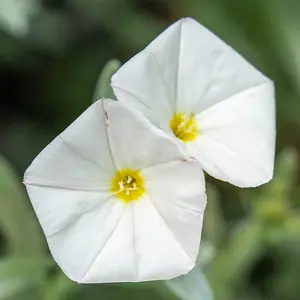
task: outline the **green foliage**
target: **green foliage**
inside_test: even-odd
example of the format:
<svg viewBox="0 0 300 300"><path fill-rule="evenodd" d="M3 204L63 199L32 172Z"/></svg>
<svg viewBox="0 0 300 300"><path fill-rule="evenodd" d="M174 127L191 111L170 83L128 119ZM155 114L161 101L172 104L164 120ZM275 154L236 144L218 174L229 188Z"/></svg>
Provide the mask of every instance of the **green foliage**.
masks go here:
<svg viewBox="0 0 300 300"><path fill-rule="evenodd" d="M0 15L0 21L1 27L9 33L15 36L23 36L27 34L29 30L30 22L31 17L38 11L39 5L39 1L35 0L26 0L22 1L14 0L2 0L1 4Z"/></svg>
<svg viewBox="0 0 300 300"><path fill-rule="evenodd" d="M67 299L67 297L71 295L71 296L80 291L83 287L73 282L66 277L63 273L59 272L55 277L47 281L44 292L44 300L60 300Z"/></svg>
<svg viewBox="0 0 300 300"><path fill-rule="evenodd" d="M35 299L42 295L41 290L42 286L44 283L45 277L47 270L52 263L52 262L49 258L35 257L26 258L24 257L14 257L0 260L0 300L11 299L19 299L16 297L23 297L23 299L28 296L30 300L29 295Z"/></svg>
<svg viewBox="0 0 300 300"><path fill-rule="evenodd" d="M0 226L1 232L3 232L6 238L7 242L6 244L7 250L10 254L19 255L34 255L42 253L43 245L41 233L33 212L28 201L23 187L19 179L6 160L2 157L0 157Z"/></svg>
<svg viewBox="0 0 300 300"><path fill-rule="evenodd" d="M205 276L198 268L195 268L187 274L168 281L164 284L179 298L183 300L212 300L213 298L212 292Z"/></svg>
<svg viewBox="0 0 300 300"><path fill-rule="evenodd" d="M252 191L250 197L246 193L242 195L242 199L246 204L247 212L243 220L239 222L230 230L230 234L227 239L217 252L211 263L207 266L209 278L216 296L216 299L229 300L241 294L245 297L249 297L249 286L252 282L247 282L246 280L255 266L265 257L266 253L273 251L280 251L286 243L300 242L299 211L292 208L291 197L291 191L295 183L295 176L297 169L297 153L292 149L285 149L278 157L273 180L258 191ZM212 208L208 207L209 214L212 214ZM214 210L215 217L211 217L215 219L218 213ZM207 239L213 234L208 232ZM256 299L259 297L255 294Z"/></svg>
<svg viewBox="0 0 300 300"><path fill-rule="evenodd" d="M291 300L299 299L300 203L299 161L300 139L300 56L299 47L300 25L300 2L291 0L283 1L253 0L238 1L226 0L189 0L185 1L149 0L121 1L115 0L1 0L0 5L0 76L1 98L0 121L0 150L4 155L0 157L0 300L30 300L131 299L209 300L213 297L217 300ZM275 81L277 100L277 155L274 179L263 187L252 189L241 189L208 179L207 193L208 201L203 230L203 236L196 268L187 275L166 282L108 285L79 285L70 281L57 267L48 253L46 243L21 182L24 170L39 151L58 133L82 112L94 100L104 97L114 97L109 84L111 76L120 66L119 62L111 59L115 57L124 62L144 47L167 26L175 20L185 16L194 17L217 34Z"/></svg>
<svg viewBox="0 0 300 300"><path fill-rule="evenodd" d="M114 59L112 59L105 65L99 77L98 82L96 86L93 98L93 102L101 98L111 98L111 99L115 97L112 89L110 85L111 78L114 73L120 68L121 64L118 60Z"/></svg>

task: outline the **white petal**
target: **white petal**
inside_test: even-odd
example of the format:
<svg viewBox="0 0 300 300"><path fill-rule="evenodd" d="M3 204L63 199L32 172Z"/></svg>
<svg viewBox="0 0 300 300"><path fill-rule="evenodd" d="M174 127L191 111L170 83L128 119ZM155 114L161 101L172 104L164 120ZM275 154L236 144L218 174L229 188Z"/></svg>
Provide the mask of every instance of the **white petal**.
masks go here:
<svg viewBox="0 0 300 300"><path fill-rule="evenodd" d="M129 203L124 215L105 246L98 255L89 271L81 282L121 282L169 279L186 273L194 266L199 247L203 217L206 200L203 173L198 163L194 162L175 161L150 167L142 170L142 175L145 179L147 195L138 201ZM179 187L174 190L174 186Z"/></svg>
<svg viewBox="0 0 300 300"><path fill-rule="evenodd" d="M147 178L146 189L148 196L164 220L167 226L183 249L194 262L197 256L201 237L201 233L203 218L203 213L205 208L206 202L205 186L203 172L197 162L190 162L175 161L147 168L142 171L143 176Z"/></svg>
<svg viewBox="0 0 300 300"><path fill-rule="evenodd" d="M124 65L114 76L112 80L112 85L119 100L140 111L154 124L169 134L169 125L170 119L169 112L165 107L173 107L176 112L199 114L201 135L196 142L181 144L188 153L198 159L206 171L217 178L231 182L239 186L255 186L266 182L272 178L274 154L274 96L272 92L263 92L259 87L255 95L255 101L249 98L248 92L253 88L270 84L270 80L252 66L235 51L207 29L192 19L186 18L175 23L159 36L144 50ZM237 107L234 112L227 98L233 98L236 94ZM230 124L244 124L242 128L226 125L227 119ZM209 118L218 109L218 117ZM215 129L206 130L209 123ZM158 70L155 75L154 68Z"/></svg>
<svg viewBox="0 0 300 300"><path fill-rule="evenodd" d="M157 38L144 50L135 56L118 70L112 78L112 86L117 97L121 101L133 107L142 112L152 121L157 124L161 124L167 122L164 127L169 127L169 121L172 117L176 109L176 105L175 101L176 97L177 72L178 64L180 37L180 30L181 24L177 22L165 31Z"/></svg>
<svg viewBox="0 0 300 300"><path fill-rule="evenodd" d="M195 263L188 255L173 235L166 223L151 201L146 197L134 205L135 227L136 236L135 241L135 250L137 258L139 280L148 280L169 279L186 273L194 267Z"/></svg>
<svg viewBox="0 0 300 300"><path fill-rule="evenodd" d="M128 204L125 208L123 213L117 225L111 234L107 242L94 257L92 263L82 279L80 281L84 283L127 282L133 282L138 281L138 276L136 262L135 244L134 217L133 219L131 204Z"/></svg>
<svg viewBox="0 0 300 300"><path fill-rule="evenodd" d="M203 168L211 175L217 178L234 184L238 186L245 187L257 186L267 182L272 178L273 174L275 143L275 119L274 96L274 85L270 82L247 90L213 106L201 113L197 117L200 134L198 139L194 142L185 144L190 155L198 159Z"/></svg>
<svg viewBox="0 0 300 300"><path fill-rule="evenodd" d="M83 215L103 204L111 195L105 192L93 191L87 191L71 190L63 188L47 187L41 186L27 185L26 187L31 200L31 202L38 217L44 232L46 236L55 234L66 229L79 219Z"/></svg>
<svg viewBox="0 0 300 300"><path fill-rule="evenodd" d="M237 93L267 81L268 79L220 39L207 29L191 18L185 18L172 25L160 35L146 48L121 67L112 78L112 86L118 99L140 111L156 125L167 130L173 112L197 113Z"/></svg>
<svg viewBox="0 0 300 300"><path fill-rule="evenodd" d="M41 153L34 161L27 171L24 180L32 203L47 239L50 250L54 258L69 278L79 282L122 282L158 279L168 279L188 272L195 265L195 259L189 255L190 251L179 242L180 234L176 232L176 237L167 225L165 220L147 196L128 205L112 196L109 190L111 177L115 171L115 167L120 168L142 169L148 166L149 180L155 165L184 157L172 139L155 127L141 115L125 108L120 103L106 100L96 103L46 148ZM198 244L199 238L192 229L192 237L184 239L188 246ZM198 215L199 233L201 233L202 215ZM194 220L192 216L188 223L194 228ZM171 216L166 217L172 224ZM184 168L174 168L179 172ZM180 205L175 212L179 213ZM153 191L157 187L154 182ZM204 185L199 186L201 192Z"/></svg>
<svg viewBox="0 0 300 300"><path fill-rule="evenodd" d="M170 231L156 209L148 198L145 197L137 201L129 203L118 225L105 246L95 259L93 265L84 277L83 282L131 282L153 280L163 280L175 277L188 272L195 264L183 250Z"/></svg>
<svg viewBox="0 0 300 300"><path fill-rule="evenodd" d="M103 106L100 100L90 107L63 132L48 145L35 159L26 172L24 178L24 183L43 186L50 186L83 190L99 190L108 189L108 184L115 171L112 161L108 145Z"/></svg>
<svg viewBox="0 0 300 300"><path fill-rule="evenodd" d="M102 193L96 192L67 191L63 189L50 188L34 186L28 186L28 192L34 208L39 218L47 239L48 244L53 257L68 277L75 281L81 282L85 276L93 266L95 259L106 245L117 226L123 214L126 205L122 202L108 196Z"/></svg>
<svg viewBox="0 0 300 300"><path fill-rule="evenodd" d="M178 74L177 111L181 111L197 113L225 99L249 88L268 81L268 78L251 65L235 51L214 34L193 19L188 18L182 20L180 57L179 59Z"/></svg>
<svg viewBox="0 0 300 300"><path fill-rule="evenodd" d="M123 106L120 102L114 101L104 101L104 106L108 116L108 134L112 153L115 163L119 169L123 168L140 169L148 166L183 158L186 156L180 150L172 138L171 138L162 131L153 126L147 119L135 111L129 110Z"/></svg>
<svg viewBox="0 0 300 300"><path fill-rule="evenodd" d="M119 220L124 204L111 197L110 188L110 182L115 173L115 168L113 164L107 138L105 115L102 102L98 101L89 108L61 134L44 149L33 162L26 172L24 180L29 196L47 239L51 253L64 272L73 280L80 281L91 266L94 258L106 243Z"/></svg>

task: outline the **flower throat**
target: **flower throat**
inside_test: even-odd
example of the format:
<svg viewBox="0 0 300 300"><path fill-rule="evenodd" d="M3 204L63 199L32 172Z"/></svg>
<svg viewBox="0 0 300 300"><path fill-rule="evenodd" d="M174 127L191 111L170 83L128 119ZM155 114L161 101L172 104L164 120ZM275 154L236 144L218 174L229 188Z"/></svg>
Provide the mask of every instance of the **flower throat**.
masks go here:
<svg viewBox="0 0 300 300"><path fill-rule="evenodd" d="M173 119L171 119L169 124L171 129L176 137L184 142L188 142L192 141L196 139L199 133L197 124L195 118L193 114L180 113L176 113L173 117Z"/></svg>

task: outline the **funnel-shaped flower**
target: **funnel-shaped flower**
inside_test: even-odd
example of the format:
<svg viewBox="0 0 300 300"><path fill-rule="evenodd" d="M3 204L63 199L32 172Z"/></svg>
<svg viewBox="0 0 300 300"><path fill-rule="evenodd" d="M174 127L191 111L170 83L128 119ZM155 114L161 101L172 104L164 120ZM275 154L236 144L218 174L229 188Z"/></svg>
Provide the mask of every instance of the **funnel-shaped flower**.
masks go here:
<svg viewBox="0 0 300 300"><path fill-rule="evenodd" d="M51 253L64 272L72 279L79 282L129 282L171 278L186 273L194 266L199 246L203 216L206 200L203 174L197 162L186 161L171 138L155 127L146 119L137 113L127 109L121 104L111 100L103 100L95 103L40 153L25 173L24 182L36 213L46 236Z"/></svg>
<svg viewBox="0 0 300 300"><path fill-rule="evenodd" d="M196 158L207 172L215 177L242 187L255 186L262 184L270 180L273 174L275 135L275 121L274 90L273 83L215 35L194 20L188 18L179 21L172 25L152 42L149 46L126 63L112 78L112 86L118 100L141 112L155 125L170 135L190 157Z"/></svg>

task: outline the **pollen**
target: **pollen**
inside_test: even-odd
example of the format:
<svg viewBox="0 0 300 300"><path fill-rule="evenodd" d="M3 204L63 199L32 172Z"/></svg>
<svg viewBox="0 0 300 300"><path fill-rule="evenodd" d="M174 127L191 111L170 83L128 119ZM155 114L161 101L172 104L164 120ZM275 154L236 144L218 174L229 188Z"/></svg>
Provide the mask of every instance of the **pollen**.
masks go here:
<svg viewBox="0 0 300 300"><path fill-rule="evenodd" d="M117 171L111 182L111 192L119 199L127 203L138 200L145 192L144 184L144 180L140 173L141 172L137 170L127 169L122 169Z"/></svg>
<svg viewBox="0 0 300 300"><path fill-rule="evenodd" d="M193 114L180 113L176 113L173 117L173 119L171 119L169 124L171 129L176 137L184 142L189 142L195 140L199 134L197 123Z"/></svg>

